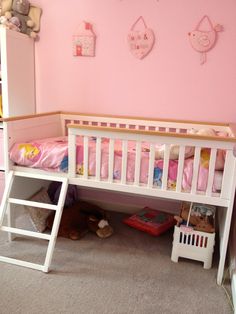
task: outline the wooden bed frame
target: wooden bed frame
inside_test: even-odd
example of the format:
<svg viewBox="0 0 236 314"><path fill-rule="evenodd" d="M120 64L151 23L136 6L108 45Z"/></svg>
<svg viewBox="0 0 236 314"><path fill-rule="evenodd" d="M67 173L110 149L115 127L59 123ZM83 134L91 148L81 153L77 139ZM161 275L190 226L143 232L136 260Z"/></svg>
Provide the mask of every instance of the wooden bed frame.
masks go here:
<svg viewBox="0 0 236 314"><path fill-rule="evenodd" d="M3 119L6 136L4 140L7 180L0 211L0 221L2 225L4 214L8 211L8 226L1 226L1 230L11 233L41 238L50 241L44 265L40 265L0 256L0 260L11 263L41 270L47 272L50 266L60 220L68 184L116 191L171 200L185 201L209 204L217 206L219 226L219 253L220 251L217 279L218 284L222 283L223 274L227 249L234 199L236 180L236 160L233 154L234 146L236 142L235 126L228 124L187 121L144 119L137 117L129 117L59 112L53 112ZM26 200L33 191L19 185L20 193L26 199L12 198L10 194L15 175L24 178L35 178L52 181L62 181L62 187L58 205L50 205L40 203L40 207L49 208L57 211L51 235L41 234L14 228L14 218L11 214L11 205L31 205L36 207L34 202ZM17 166L9 160L8 152L13 143L24 142L41 138L68 135L69 168L68 173L49 172L42 170ZM201 148L211 148L207 188L205 192L198 192L197 183ZM191 192L182 191L182 179L186 145L195 147ZM171 143L179 146L179 155L176 188L172 190L167 188L169 156ZM221 190L218 194L212 191L217 149L222 149L226 151L226 155ZM154 186L153 180L155 153L155 144L165 144L164 162L161 187ZM141 142L150 142L148 179L146 184L140 182ZM128 153L127 148L128 141L136 141L135 167L134 182L127 182L126 178L127 160ZM109 161L108 178L103 180L100 176L101 152L101 138L109 138ZM122 141L122 168L120 180L113 180L114 150L114 142L117 138ZM88 173L88 140L91 136L96 137L96 175L91 177ZM82 175L76 174L76 136L84 136L84 170ZM199 130L203 128L212 128L217 131L227 131L230 136L226 137L212 136L202 136L186 133L192 128Z"/></svg>

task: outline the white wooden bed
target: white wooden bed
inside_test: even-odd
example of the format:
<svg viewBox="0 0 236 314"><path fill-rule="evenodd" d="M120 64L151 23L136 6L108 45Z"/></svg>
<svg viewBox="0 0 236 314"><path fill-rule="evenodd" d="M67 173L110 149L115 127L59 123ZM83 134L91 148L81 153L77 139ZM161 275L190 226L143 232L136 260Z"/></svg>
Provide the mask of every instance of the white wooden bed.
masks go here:
<svg viewBox="0 0 236 314"><path fill-rule="evenodd" d="M206 123L187 121L160 120L124 117L58 112L4 119L3 123L6 130L5 147L5 154L7 174L6 186L1 206L0 219L1 226L7 209L9 215L8 226L2 226L1 230L16 234L20 234L48 240L49 244L44 265L40 265L0 256L0 260L11 263L41 270L47 272L50 266L66 192L68 184L116 191L171 200L195 202L216 205L218 209L219 231L219 253L220 251L217 279L218 284L222 283L234 199L236 180L236 160L233 154L233 149L236 142L233 125L214 123ZM14 221L10 214L11 204L30 205L35 206L35 203L29 201L11 197L12 184L16 175L25 178L38 178L44 180L63 182L58 205L41 204L39 206L56 210L56 216L51 235L37 233L14 228ZM30 141L35 139L61 136L68 134L68 149L69 165L68 172L50 172L43 170L14 165L9 159L8 151L14 143ZM199 191L197 185L201 148L207 148L211 149L207 187L205 191ZM185 153L185 149L188 145L195 148L193 167L193 175L190 191L183 191L182 186L182 181ZM179 154L176 186L171 190L168 186L168 168L171 145L179 145ZM155 144L165 144L162 179L161 187L154 185L153 180L155 153ZM226 151L221 191L212 192L213 181L215 170L216 155L218 149ZM150 145L148 173L147 183L140 183L140 169L141 149L143 141ZM101 138L109 138L109 156L108 177L104 179L100 175L101 153ZM121 177L118 181L113 178L114 154L114 142L118 139L122 142L122 162ZM128 153L127 146L128 141L135 141L135 170L133 182L127 182L126 175ZM96 173L92 177L88 172L88 140L91 136L96 138ZM76 136L83 136L84 147L83 172L82 176L76 173ZM203 136L187 133L192 128L199 130L205 128L211 128L217 131L225 131L230 135L226 137L214 136ZM21 191L25 188L20 186Z"/></svg>

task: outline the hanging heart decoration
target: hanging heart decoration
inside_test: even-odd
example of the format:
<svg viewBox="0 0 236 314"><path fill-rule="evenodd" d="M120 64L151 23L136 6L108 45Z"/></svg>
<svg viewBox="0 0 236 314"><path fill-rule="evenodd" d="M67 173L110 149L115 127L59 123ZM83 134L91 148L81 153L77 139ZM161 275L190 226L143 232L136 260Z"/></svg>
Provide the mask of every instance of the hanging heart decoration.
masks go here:
<svg viewBox="0 0 236 314"><path fill-rule="evenodd" d="M219 25L219 24L214 27L211 21L207 15L205 15L200 21L197 25L194 31L190 32L189 35L190 42L193 48L197 51L201 53L200 58L200 63L203 64L206 62L206 53L214 47L217 39L217 32L222 31L223 29L222 25ZM203 22L208 23L208 30L202 30L202 26Z"/></svg>
<svg viewBox="0 0 236 314"><path fill-rule="evenodd" d="M140 16L133 25L128 35L128 42L129 48L131 52L136 58L141 59L148 55L148 54L152 49L155 41L155 37L153 31L149 28L147 28L146 24L142 16ZM144 26L142 30L135 29L137 24L140 20L142 21Z"/></svg>

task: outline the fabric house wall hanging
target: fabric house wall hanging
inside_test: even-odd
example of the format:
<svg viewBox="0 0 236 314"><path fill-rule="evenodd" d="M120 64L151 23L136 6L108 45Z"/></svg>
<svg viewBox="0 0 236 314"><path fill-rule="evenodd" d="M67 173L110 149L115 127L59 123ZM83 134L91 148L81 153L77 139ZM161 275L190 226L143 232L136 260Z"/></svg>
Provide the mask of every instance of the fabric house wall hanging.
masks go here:
<svg viewBox="0 0 236 314"><path fill-rule="evenodd" d="M92 57L95 56L95 46L96 36L90 23L84 21L78 26L76 34L73 35L73 55L76 56L88 56Z"/></svg>
<svg viewBox="0 0 236 314"><path fill-rule="evenodd" d="M200 63L203 64L206 62L206 53L214 47L216 43L217 37L217 32L222 31L223 31L223 26L218 24L214 27L210 19L207 15L204 15L197 25L195 29L191 32L189 34L190 43L195 50L200 53ZM207 31L205 28L203 31L203 27L207 27Z"/></svg>
<svg viewBox="0 0 236 314"><path fill-rule="evenodd" d="M141 59L148 55L148 54L152 49L155 41L155 37L153 32L152 29L148 28L142 16L140 16L132 26L130 31L128 35L128 42L129 48L131 52L136 58ZM139 20L143 22L142 28L138 28L138 24Z"/></svg>

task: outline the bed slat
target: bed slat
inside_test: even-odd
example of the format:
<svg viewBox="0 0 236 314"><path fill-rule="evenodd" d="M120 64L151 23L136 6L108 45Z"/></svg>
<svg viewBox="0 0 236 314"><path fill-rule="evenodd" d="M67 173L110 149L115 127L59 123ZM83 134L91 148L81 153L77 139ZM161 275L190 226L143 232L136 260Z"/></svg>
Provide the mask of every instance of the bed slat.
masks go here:
<svg viewBox="0 0 236 314"><path fill-rule="evenodd" d="M71 177L75 177L76 173L76 135L70 134L68 138L68 155L69 159L68 160L68 170L69 174Z"/></svg>
<svg viewBox="0 0 236 314"><path fill-rule="evenodd" d="M209 168L208 181L207 185L206 194L207 196L211 196L212 194L212 190L214 177L215 169L216 158L217 150L215 149L211 149L210 159L209 164Z"/></svg>
<svg viewBox="0 0 236 314"><path fill-rule="evenodd" d="M182 188L183 169L184 167L185 150L185 146L179 146L179 155L178 164L177 175L176 190L177 192L181 192Z"/></svg>
<svg viewBox="0 0 236 314"><path fill-rule="evenodd" d="M194 159L193 166L193 174L191 188L191 192L192 194L196 194L197 188L197 182L199 169L200 155L201 151L201 147L195 147Z"/></svg>
<svg viewBox="0 0 236 314"><path fill-rule="evenodd" d="M149 161L148 179L148 187L152 188L153 186L154 169L155 152L155 148L154 144L150 144Z"/></svg>
<svg viewBox="0 0 236 314"><path fill-rule="evenodd" d="M84 148L83 146L84 152L84 160L83 171L83 175L84 179L87 179L88 177L88 136L84 136Z"/></svg>
<svg viewBox="0 0 236 314"><path fill-rule="evenodd" d="M168 171L169 167L170 146L170 144L163 144L165 145L164 156L163 172L162 177L162 189L165 190L167 189Z"/></svg>
<svg viewBox="0 0 236 314"><path fill-rule="evenodd" d="M109 167L108 178L108 182L113 182L113 177L114 161L114 139L110 139L109 146Z"/></svg>
<svg viewBox="0 0 236 314"><path fill-rule="evenodd" d="M101 160L101 137L97 137L96 140L96 180L99 181L100 181L100 176Z"/></svg>
<svg viewBox="0 0 236 314"><path fill-rule="evenodd" d="M123 140L122 143L122 162L121 183L124 184L126 183L127 165L127 154L128 142L127 140Z"/></svg>
<svg viewBox="0 0 236 314"><path fill-rule="evenodd" d="M135 185L139 185L140 181L140 170L141 154L141 142L137 141L139 142L136 142L136 148L135 165L135 176L134 183Z"/></svg>

